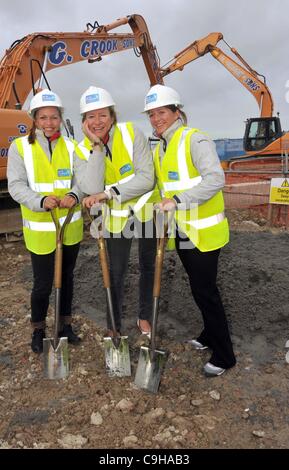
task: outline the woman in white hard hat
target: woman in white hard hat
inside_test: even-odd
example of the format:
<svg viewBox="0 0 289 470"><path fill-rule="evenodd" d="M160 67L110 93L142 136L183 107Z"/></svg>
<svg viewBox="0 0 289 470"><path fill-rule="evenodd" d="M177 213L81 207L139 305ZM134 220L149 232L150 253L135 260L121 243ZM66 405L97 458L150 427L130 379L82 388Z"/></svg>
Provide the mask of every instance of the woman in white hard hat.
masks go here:
<svg viewBox="0 0 289 470"><path fill-rule="evenodd" d="M77 152L80 157L80 166L77 170L77 181L82 191L92 195L82 200L85 207L90 208L98 202L107 201L110 213L106 219L106 238L109 258L113 305L117 330L121 331L121 327L124 281L127 270L133 234L139 238L139 256L140 270L139 293L139 308L137 324L142 334L150 336L151 326L150 322L152 310L153 295L152 297L156 243L153 229L152 212L153 203L160 199L158 190L153 191L154 183L154 174L152 158L146 138L139 129L130 122L117 123L114 100L106 90L98 87L91 86L83 94L80 101L80 111L83 123L84 140L78 145ZM112 335L110 321L108 317L108 335Z"/></svg>
<svg viewBox="0 0 289 470"><path fill-rule="evenodd" d="M175 239L176 250L188 275L193 297L203 316L204 328L198 338L190 341L193 347L200 350L209 348L213 351L210 360L204 367L205 374L211 376L220 375L236 363L226 317L216 282L218 261L220 250L229 240L228 222L224 214L224 204L222 190L224 183L224 174L212 140L198 129L187 127L187 121L179 94L172 88L161 85L154 85L146 95L144 112L148 115L155 134L161 140L154 151L154 163L158 186L163 200L158 204L162 211L174 211L176 228Z"/></svg>
<svg viewBox="0 0 289 470"><path fill-rule="evenodd" d="M31 322L33 330L31 347L34 352L39 353L43 352L43 339L45 335L46 318L54 275L54 254L56 246L55 226L50 213L51 209L55 209L59 220L65 218L69 208L78 204L81 194L73 180L73 156L75 145L71 140L61 135L61 128L63 107L60 98L52 91L45 89L38 93L31 99L29 112L33 122L29 135L15 139L11 144L8 155L8 188L12 198L20 204L23 221L23 231L25 243L31 255L33 274L33 286L31 296ZM73 273L83 232L83 223L80 206L76 206L72 220L65 229L63 244L63 267L60 314L60 327L59 336L68 336L68 342L75 344L81 340L73 331L71 325L71 309L73 290Z"/></svg>

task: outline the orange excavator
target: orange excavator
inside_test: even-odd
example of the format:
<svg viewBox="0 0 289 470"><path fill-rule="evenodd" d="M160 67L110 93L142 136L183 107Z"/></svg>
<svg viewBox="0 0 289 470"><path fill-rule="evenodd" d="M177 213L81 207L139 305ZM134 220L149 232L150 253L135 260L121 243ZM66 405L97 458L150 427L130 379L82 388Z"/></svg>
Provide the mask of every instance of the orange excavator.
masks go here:
<svg viewBox="0 0 289 470"><path fill-rule="evenodd" d="M91 64L101 60L102 56L131 49L135 51L136 55L142 57L151 85L163 82L160 71L159 60L156 49L153 45L145 21L141 15L130 15L107 25L99 25L96 21L94 24L88 23L85 32L59 33L38 33L30 34L14 42L6 52L0 63L0 182L2 186L2 191L6 192L6 173L8 149L13 139L27 133L31 124L30 119L22 107L31 90L35 93L41 88L44 81L49 89L45 73L49 70L82 61L86 61ZM116 28L127 24L131 27L132 32L119 34L109 32Z"/></svg>
<svg viewBox="0 0 289 470"><path fill-rule="evenodd" d="M227 183L238 182L267 180L283 171L283 154L288 153L289 143L289 133L282 131L279 116L273 116L273 100L270 91L267 87L265 77L254 70L241 56L236 49L231 47L226 43L230 50L237 58L239 63L223 52L216 44L223 39L223 34L216 32L194 42L174 56L167 66L161 68L162 78L177 70L183 70L185 65L209 53L218 61L253 95L257 102L260 110L260 117L247 119L243 143L246 154L223 162Z"/></svg>

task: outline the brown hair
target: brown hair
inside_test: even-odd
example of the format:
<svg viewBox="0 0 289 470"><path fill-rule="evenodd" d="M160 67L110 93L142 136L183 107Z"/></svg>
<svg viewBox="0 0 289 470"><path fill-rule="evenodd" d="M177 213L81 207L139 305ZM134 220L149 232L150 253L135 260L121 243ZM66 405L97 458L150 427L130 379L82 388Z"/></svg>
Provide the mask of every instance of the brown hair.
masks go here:
<svg viewBox="0 0 289 470"><path fill-rule="evenodd" d="M114 106L109 106L108 109L110 114L110 118L111 117L113 121L113 125L115 125L117 122L117 117L116 112ZM84 113L82 116L82 124L86 118L86 114L88 113Z"/></svg>
<svg viewBox="0 0 289 470"><path fill-rule="evenodd" d="M36 117L37 113L40 108L39 108L35 110L33 114L33 122L32 126L28 135L28 140L29 144L33 144L35 142L36 138L36 130L37 128L35 124ZM60 117L62 118L62 113L60 109L60 108L57 107L58 112Z"/></svg>
<svg viewBox="0 0 289 470"><path fill-rule="evenodd" d="M174 113L178 111L180 114L180 118L184 126L188 125L187 124L187 117L184 111L181 110L181 109L174 105L167 105L166 108L170 109Z"/></svg>

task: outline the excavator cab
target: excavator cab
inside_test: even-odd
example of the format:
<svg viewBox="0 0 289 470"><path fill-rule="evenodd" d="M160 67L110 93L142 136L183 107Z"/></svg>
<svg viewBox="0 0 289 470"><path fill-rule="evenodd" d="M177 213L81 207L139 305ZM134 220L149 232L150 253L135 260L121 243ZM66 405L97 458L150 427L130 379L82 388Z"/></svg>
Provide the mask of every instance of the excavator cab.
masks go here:
<svg viewBox="0 0 289 470"><path fill-rule="evenodd" d="M282 136L282 132L281 125L279 117L269 117L265 118L253 118L247 119L244 138L244 151L258 151L265 148L269 144L273 141Z"/></svg>

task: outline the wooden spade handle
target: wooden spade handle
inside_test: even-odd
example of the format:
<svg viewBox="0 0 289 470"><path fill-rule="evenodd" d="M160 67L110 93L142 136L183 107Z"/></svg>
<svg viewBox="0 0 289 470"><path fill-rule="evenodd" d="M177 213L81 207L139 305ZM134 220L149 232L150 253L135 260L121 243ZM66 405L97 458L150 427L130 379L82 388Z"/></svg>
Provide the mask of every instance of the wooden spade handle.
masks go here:
<svg viewBox="0 0 289 470"><path fill-rule="evenodd" d="M56 212L52 209L51 214L56 230L56 246L55 257L54 278L55 289L60 289L62 285L62 269L63 247L63 238L65 229L67 225L71 220L75 209L75 206L71 208L70 207L65 220L61 228Z"/></svg>
<svg viewBox="0 0 289 470"><path fill-rule="evenodd" d="M110 277L108 265L107 254L106 248L105 241L103 237L97 238L98 242L99 250L99 255L101 266L103 278L104 287L106 288L110 288Z"/></svg>
<svg viewBox="0 0 289 470"><path fill-rule="evenodd" d="M162 265L163 267L164 251L166 242L166 238L161 238L158 242L155 263L154 283L153 292L153 297L159 297L160 295L161 281Z"/></svg>
<svg viewBox="0 0 289 470"><path fill-rule="evenodd" d="M55 288L61 288L62 282L62 261L63 253L62 242L59 240L57 240L57 244L56 248L55 257L54 277Z"/></svg>

